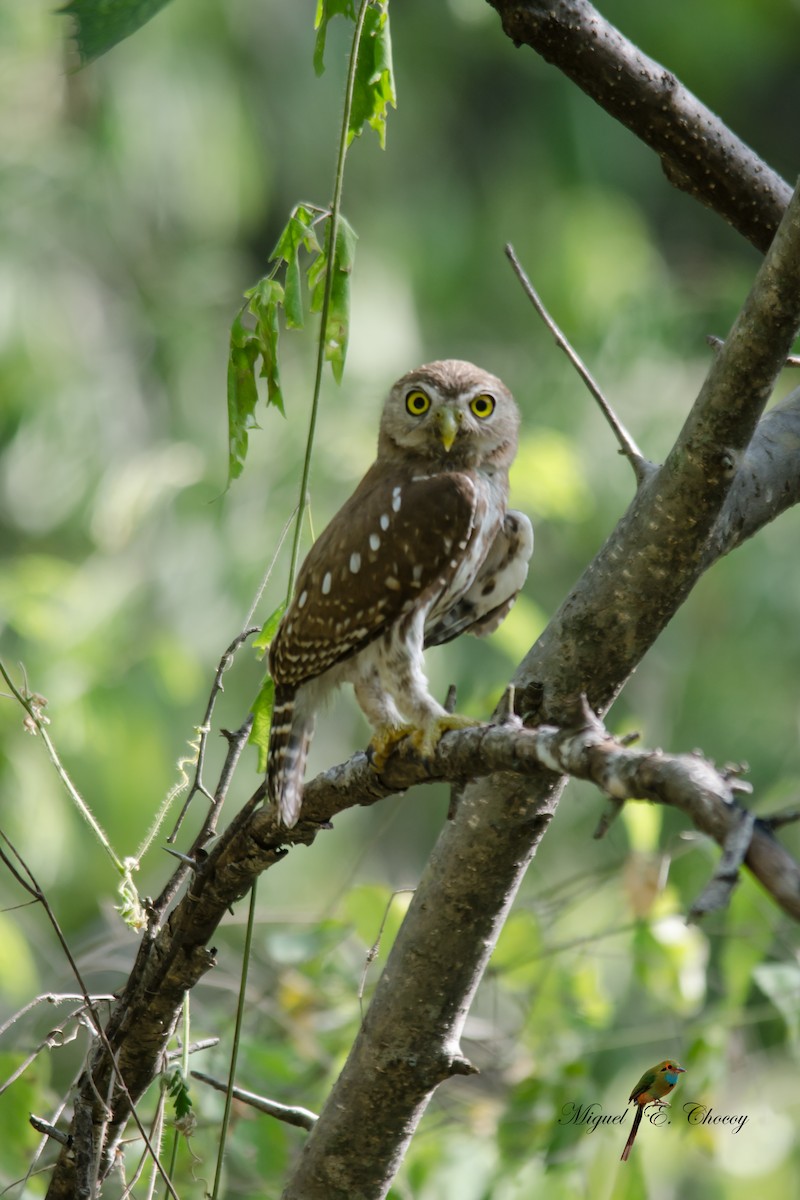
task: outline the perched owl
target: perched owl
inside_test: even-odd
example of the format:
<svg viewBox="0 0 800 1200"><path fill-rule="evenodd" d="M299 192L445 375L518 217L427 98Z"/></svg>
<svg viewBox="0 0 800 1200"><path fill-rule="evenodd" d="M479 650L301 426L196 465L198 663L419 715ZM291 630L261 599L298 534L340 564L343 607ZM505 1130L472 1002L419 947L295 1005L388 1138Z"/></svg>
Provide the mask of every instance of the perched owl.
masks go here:
<svg viewBox="0 0 800 1200"><path fill-rule="evenodd" d="M425 646L443 643L466 631L482 636L494 630L508 613L526 576L533 545L532 525L524 514L507 510L508 472L516 451L520 414L510 393L498 378L465 361L449 360L426 364L402 377L392 388L381 415L377 459L352 495L316 541L299 571L294 595L272 643L269 659L275 694L268 758L268 790L287 828L298 821L306 759L318 708L339 683L352 682L357 700L375 730L371 746L373 763L379 770L398 740L410 734L420 755L430 754L445 731L475 723L445 710L429 693L422 653Z"/></svg>

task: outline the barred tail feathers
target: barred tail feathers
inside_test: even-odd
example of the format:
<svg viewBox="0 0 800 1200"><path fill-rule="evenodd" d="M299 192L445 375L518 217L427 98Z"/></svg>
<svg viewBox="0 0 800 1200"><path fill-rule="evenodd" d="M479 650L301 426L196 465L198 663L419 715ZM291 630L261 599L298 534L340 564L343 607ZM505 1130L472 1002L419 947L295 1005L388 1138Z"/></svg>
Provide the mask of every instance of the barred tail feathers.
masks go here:
<svg viewBox="0 0 800 1200"><path fill-rule="evenodd" d="M315 714L306 712L298 692L286 686L276 685L268 752L267 779L269 796L277 808L280 821L287 828L292 828L297 822L301 808L303 780L308 753L315 726Z"/></svg>

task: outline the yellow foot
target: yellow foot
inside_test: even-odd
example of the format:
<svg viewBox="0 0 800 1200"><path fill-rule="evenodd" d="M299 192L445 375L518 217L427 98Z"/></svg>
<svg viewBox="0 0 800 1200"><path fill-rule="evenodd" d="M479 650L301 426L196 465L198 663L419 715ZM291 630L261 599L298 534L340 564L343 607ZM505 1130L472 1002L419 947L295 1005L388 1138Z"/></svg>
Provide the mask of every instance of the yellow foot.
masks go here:
<svg viewBox="0 0 800 1200"><path fill-rule="evenodd" d="M424 727L415 729L411 735L411 741L414 748L419 757L424 760L430 758L434 752L440 739L446 732L473 727L482 723L467 716L455 713L444 715L435 719L429 724Z"/></svg>
<svg viewBox="0 0 800 1200"><path fill-rule="evenodd" d="M398 726L386 726L376 731L367 750L369 760L376 771L381 772L392 754L401 741L408 737L417 756L424 760L432 756L440 739L446 732L477 726L482 723L472 718L458 714L446 714L434 719L423 728L406 724Z"/></svg>
<svg viewBox="0 0 800 1200"><path fill-rule="evenodd" d="M415 726L406 724L396 726L387 725L377 729L372 738L367 749L367 757L373 768L380 774L389 758L401 741L411 734L416 732Z"/></svg>

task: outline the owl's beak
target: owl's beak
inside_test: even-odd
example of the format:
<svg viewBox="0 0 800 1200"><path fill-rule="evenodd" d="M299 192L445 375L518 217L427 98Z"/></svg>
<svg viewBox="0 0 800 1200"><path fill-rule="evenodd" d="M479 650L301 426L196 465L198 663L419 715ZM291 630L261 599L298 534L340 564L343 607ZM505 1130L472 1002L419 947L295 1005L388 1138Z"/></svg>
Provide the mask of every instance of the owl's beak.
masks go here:
<svg viewBox="0 0 800 1200"><path fill-rule="evenodd" d="M435 416L437 430L445 452L449 452L457 436L459 430L461 415L458 411L447 406L439 409Z"/></svg>

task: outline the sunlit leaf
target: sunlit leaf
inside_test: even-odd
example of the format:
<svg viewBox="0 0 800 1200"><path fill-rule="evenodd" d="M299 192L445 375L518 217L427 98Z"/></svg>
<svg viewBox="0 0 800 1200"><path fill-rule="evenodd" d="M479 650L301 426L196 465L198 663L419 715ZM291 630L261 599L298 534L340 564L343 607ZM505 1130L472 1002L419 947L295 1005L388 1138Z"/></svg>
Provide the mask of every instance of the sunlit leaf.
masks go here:
<svg viewBox="0 0 800 1200"><path fill-rule="evenodd" d="M254 640L253 645L256 650L262 651L268 648L274 637L286 607L285 602L282 602L266 620L257 638Z"/></svg>
<svg viewBox="0 0 800 1200"><path fill-rule="evenodd" d="M314 27L317 31L313 59L314 68L317 75L321 75L324 70L324 56L328 24L334 16L341 15L355 22L356 12L355 0L318 0L315 16Z"/></svg>
<svg viewBox="0 0 800 1200"><path fill-rule="evenodd" d="M387 4L376 7L371 6L367 9L357 52L357 61L352 104L348 129L348 141L361 134L365 123L376 131L382 148L385 144L387 106L396 106L389 19Z"/></svg>
<svg viewBox="0 0 800 1200"><path fill-rule="evenodd" d="M275 685L272 677L267 675L252 707L253 723L248 740L249 744L256 746L258 750L258 771L263 774L266 769L270 727L274 702Z"/></svg>
<svg viewBox="0 0 800 1200"><path fill-rule="evenodd" d="M169 0L71 0L58 12L75 18L74 35L82 65L86 65L138 30L169 2Z"/></svg>

